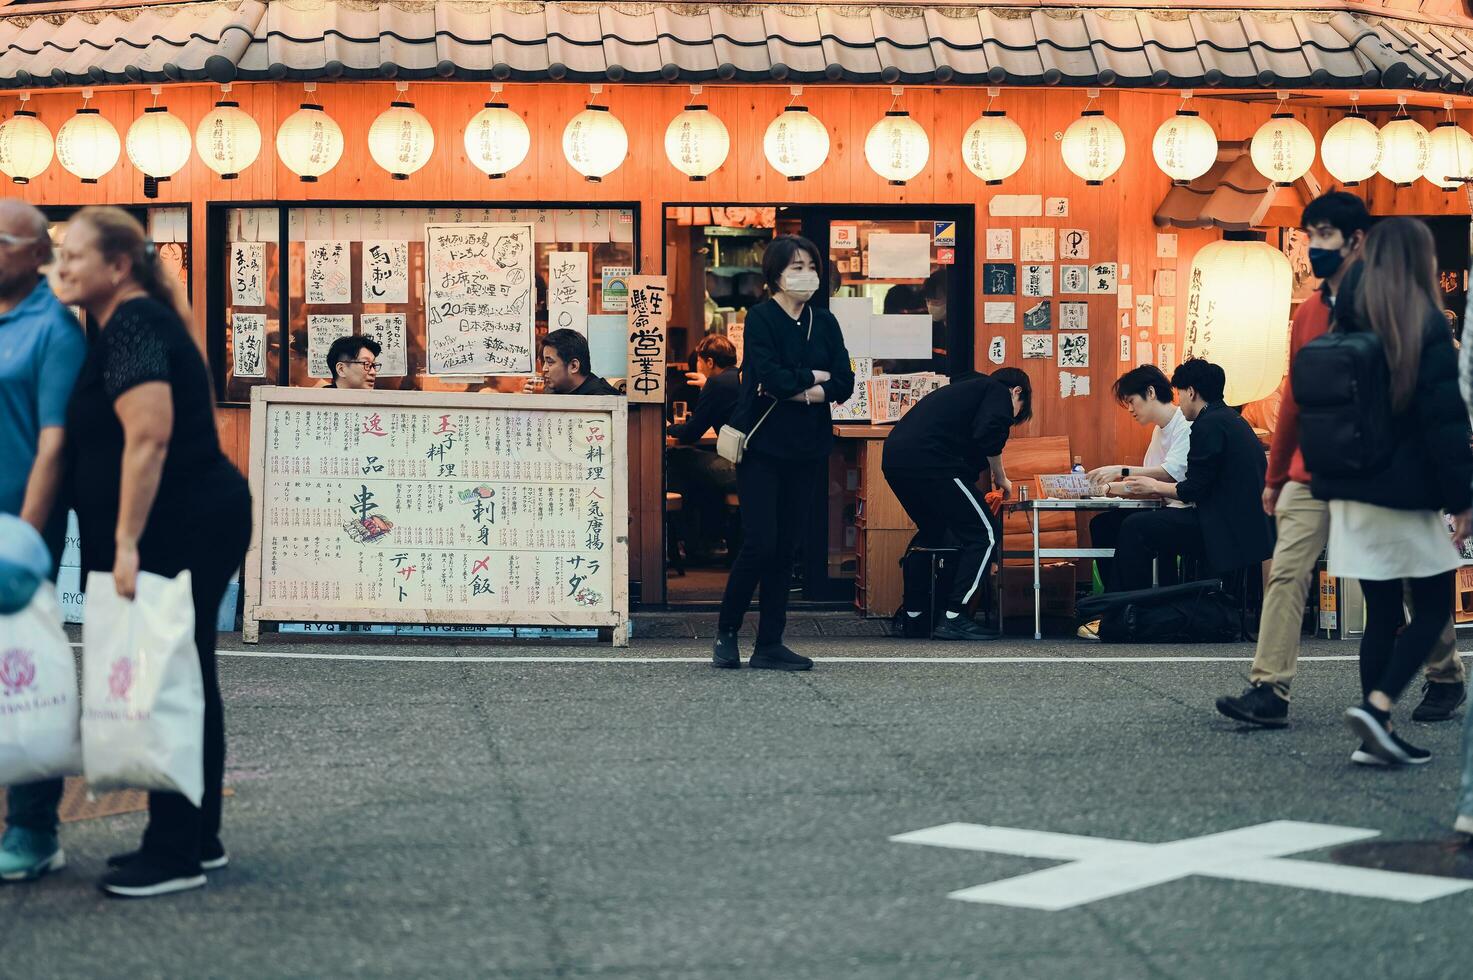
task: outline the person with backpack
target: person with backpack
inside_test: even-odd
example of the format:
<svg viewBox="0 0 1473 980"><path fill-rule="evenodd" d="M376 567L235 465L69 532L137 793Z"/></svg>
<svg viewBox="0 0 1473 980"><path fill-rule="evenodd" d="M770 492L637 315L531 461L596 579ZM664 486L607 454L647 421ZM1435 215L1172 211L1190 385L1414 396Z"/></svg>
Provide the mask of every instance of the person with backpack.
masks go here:
<svg viewBox="0 0 1473 980"><path fill-rule="evenodd" d="M1428 656L1452 611L1454 571L1462 561L1453 540L1465 541L1473 528L1473 431L1458 388L1456 357L1442 311L1433 238L1423 222L1400 217L1381 220L1366 237L1362 258L1341 281L1331 332L1305 346L1291 368L1291 382L1299 408L1300 436L1314 496L1330 502L1329 574L1359 580L1366 603L1366 624L1359 652L1363 701L1346 712L1346 723L1361 740L1361 751L1393 766L1429 762L1430 753L1405 741L1392 729L1392 706ZM1410 623L1403 618L1403 581L1414 599ZM1454 533L1449 535L1442 512L1454 515Z"/></svg>

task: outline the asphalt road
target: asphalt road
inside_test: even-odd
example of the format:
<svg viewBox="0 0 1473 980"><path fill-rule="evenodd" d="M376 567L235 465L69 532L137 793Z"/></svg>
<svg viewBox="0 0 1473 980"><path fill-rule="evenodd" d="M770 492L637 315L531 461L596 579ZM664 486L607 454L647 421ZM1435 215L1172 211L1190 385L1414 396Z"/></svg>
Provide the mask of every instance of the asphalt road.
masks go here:
<svg viewBox="0 0 1473 980"><path fill-rule="evenodd" d="M803 649L819 657L975 653L1030 662L826 663L807 676L720 671L695 663L552 663L223 657L222 675L231 741L225 839L234 862L202 891L139 903L104 900L94 888L106 855L135 842L142 816L113 817L65 827L70 869L35 885L0 887L0 975L12 977L334 977L931 978L1467 977L1473 957L1473 891L1419 905L1195 876L1056 912L954 901L949 892L1050 867L1053 861L890 842L894 835L957 821L1154 844L1285 819L1375 829L1390 839L1446 836L1459 772L1461 722L1403 728L1436 755L1430 767L1393 773L1349 766L1352 741L1338 717L1357 693L1354 662L1305 663L1289 731L1245 733L1211 709L1214 697L1241 689L1251 647L1191 648L1185 655L1237 658L1226 662L1098 662L1087 658L1175 653L1021 641L980 648L853 639L809 641ZM404 657L606 656L606 648L541 648L412 642L370 644L267 637L262 652ZM647 640L629 651L639 657L703 655L692 643ZM1312 644L1309 655L1347 655L1353 646Z"/></svg>

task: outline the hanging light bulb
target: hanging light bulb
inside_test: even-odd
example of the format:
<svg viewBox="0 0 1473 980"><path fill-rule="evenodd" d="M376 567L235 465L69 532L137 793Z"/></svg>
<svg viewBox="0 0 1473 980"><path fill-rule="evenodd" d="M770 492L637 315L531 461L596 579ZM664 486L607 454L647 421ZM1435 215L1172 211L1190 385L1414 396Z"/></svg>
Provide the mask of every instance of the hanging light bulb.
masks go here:
<svg viewBox="0 0 1473 980"><path fill-rule="evenodd" d="M1259 173L1274 184L1290 184L1307 173L1315 158L1315 140L1309 129L1289 112L1277 111L1257 130L1250 143L1250 158ZM1281 91L1279 106L1281 110L1289 94Z"/></svg>
<svg viewBox="0 0 1473 980"><path fill-rule="evenodd" d="M906 111L897 108L903 88L892 88L894 102L883 118L874 125L867 134L864 147L866 159L871 169L893 186L902 186L923 170L929 157L929 139L923 127L914 121Z"/></svg>
<svg viewBox="0 0 1473 980"><path fill-rule="evenodd" d="M391 174L393 180L406 180L429 161L434 145L434 131L427 119L408 101L396 100L370 124L368 143L370 154L376 163ZM408 82L398 82L395 90L400 93L407 92Z"/></svg>
<svg viewBox="0 0 1473 980"><path fill-rule="evenodd" d="M261 131L255 119L240 109L238 102L230 100L216 101L214 107L201 121L196 131L195 144L200 157L209 168L227 180L237 179L242 171L256 160L260 152L262 141ZM228 94L230 86L226 85L222 87L222 94Z"/></svg>
<svg viewBox="0 0 1473 980"><path fill-rule="evenodd" d="M155 104L162 90L156 86L152 90L155 101L129 128L125 138L125 147L129 159L138 170L157 181L166 181L183 168L188 161L191 149L191 136L186 125L165 107Z"/></svg>
<svg viewBox="0 0 1473 980"><path fill-rule="evenodd" d="M277 153L283 164L304 182L315 182L337 165L344 151L344 138L340 126L324 112L321 105L313 103L302 103L297 111L287 118L278 129L276 140ZM315 83L307 83L305 89L308 93L315 92Z"/></svg>
<svg viewBox="0 0 1473 980"><path fill-rule="evenodd" d="M1088 103L1080 118L1070 125L1062 136L1061 151L1064 163L1075 175L1086 181L1088 186L1098 186L1115 173L1123 163L1125 155L1124 136L1118 125L1104 115L1104 111L1088 108L1099 95L1099 89L1087 90Z"/></svg>
<svg viewBox="0 0 1473 980"><path fill-rule="evenodd" d="M1158 167L1177 184L1185 184L1205 174L1217 160L1218 143L1215 131L1198 113L1184 108L1192 93L1185 90L1182 94L1182 106L1175 115L1164 121L1155 132L1152 145L1153 155Z"/></svg>
<svg viewBox="0 0 1473 980"><path fill-rule="evenodd" d="M1452 117L1452 100L1444 100L1444 107L1448 117L1437 125L1430 135L1428 161L1423 177L1448 193L1473 180L1473 136L1457 124Z"/></svg>
<svg viewBox="0 0 1473 980"><path fill-rule="evenodd" d="M665 136L665 152L672 166L689 177L691 181L703 181L723 164L729 152L730 144L729 134L723 122L705 104L691 103L673 119L667 128ZM693 96L700 94L702 88L693 85L691 92Z"/></svg>
<svg viewBox="0 0 1473 980"><path fill-rule="evenodd" d="M92 89L82 89L83 105L58 131L55 144L56 156L63 168L77 177L85 184L95 184L115 166L121 154L122 141L113 125L100 114L98 110L87 105L92 96Z"/></svg>
<svg viewBox="0 0 1473 980"><path fill-rule="evenodd" d="M1430 136L1426 129L1406 114L1405 96L1398 96L1399 109L1396 116L1381 129L1383 152L1378 172L1397 186L1409 186L1425 174L1430 150Z"/></svg>
<svg viewBox="0 0 1473 980"><path fill-rule="evenodd" d="M628 137L623 125L606 107L590 102L583 111L573 117L565 128L563 136L563 150L568 163L589 182L599 182L623 163L628 151ZM591 94L597 96L601 91L601 86L591 86Z"/></svg>
<svg viewBox="0 0 1473 980"><path fill-rule="evenodd" d="M26 184L43 172L49 165L53 156L53 140L49 130L37 117L35 112L22 108L0 126L0 170L16 184ZM31 98L26 92L20 96L23 105Z"/></svg>
<svg viewBox="0 0 1473 980"><path fill-rule="evenodd" d="M1026 157L1027 141L1022 129L1002 111L991 109L992 102L999 96L1000 88L988 88L989 101L982 114L963 135L962 154L964 162L971 172L990 186L997 185L1020 169Z"/></svg>
<svg viewBox="0 0 1473 980"><path fill-rule="evenodd" d="M795 100L803 93L801 87L793 87L793 101L766 128L763 143L764 153L770 165L790 181L799 181L815 171L826 161L830 147L829 135L824 125Z"/></svg>
<svg viewBox="0 0 1473 980"><path fill-rule="evenodd" d="M472 118L466 129L464 140L467 155L473 165L493 179L503 178L524 161L530 149L531 137L525 121L518 115L510 110L507 103L493 100L485 104L483 109ZM492 85L493 96L501 91L501 85Z"/></svg>
<svg viewBox="0 0 1473 980"><path fill-rule="evenodd" d="M1358 113L1359 93L1351 93L1352 114L1333 124L1325 133L1321 142L1320 153L1327 172L1344 186L1356 186L1376 173L1380 163L1382 152L1382 142L1379 129Z"/></svg>

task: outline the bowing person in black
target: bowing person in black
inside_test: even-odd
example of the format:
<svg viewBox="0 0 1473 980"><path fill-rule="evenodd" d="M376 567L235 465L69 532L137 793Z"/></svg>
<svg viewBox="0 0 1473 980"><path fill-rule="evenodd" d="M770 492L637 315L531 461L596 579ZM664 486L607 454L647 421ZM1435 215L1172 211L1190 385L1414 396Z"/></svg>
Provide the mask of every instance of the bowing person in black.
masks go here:
<svg viewBox="0 0 1473 980"><path fill-rule="evenodd" d="M788 650L783 640L794 550L802 539L816 484L821 479L833 438L829 404L848 400L855 381L840 328L832 314L809 303L823 281L821 256L814 243L797 236L779 236L765 249L762 271L772 297L752 307L747 316L741 394L731 425L750 435L742 462L737 467L743 539L723 596L713 656L715 667L740 667L737 634L760 582L760 620L750 666L761 669L808 670L813 662Z"/></svg>

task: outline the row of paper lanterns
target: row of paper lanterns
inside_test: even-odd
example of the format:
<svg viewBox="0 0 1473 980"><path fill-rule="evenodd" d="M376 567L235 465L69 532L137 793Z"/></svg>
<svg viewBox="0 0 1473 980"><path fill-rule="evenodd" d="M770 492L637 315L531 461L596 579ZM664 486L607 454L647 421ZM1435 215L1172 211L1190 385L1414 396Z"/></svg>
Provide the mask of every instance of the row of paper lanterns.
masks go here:
<svg viewBox="0 0 1473 980"><path fill-rule="evenodd" d="M236 177L259 157L263 141L257 121L231 100L218 101L191 135L185 123L160 105L147 108L121 141L113 125L85 103L53 136L33 112L23 109L0 125L0 171L22 184L42 173L54 158L84 182L94 183L114 167L124 148L135 167L158 181L170 178L187 164L192 145L204 163L227 180ZM1318 148L1324 165L1334 179L1351 186L1379 173L1400 186L1424 178L1449 191L1473 178L1473 137L1449 118L1430 131L1403 113L1379 129L1357 112L1331 125ZM281 162L305 181L315 181L338 165L345 148L344 132L319 104L305 103L279 127L275 143ZM367 146L374 161L396 179L405 179L428 163L435 145L434 129L412 102L397 100L370 125ZM469 161L492 178L502 177L523 162L532 144L527 124L505 102L491 101L470 120L463 138ZM566 125L562 143L569 165L592 182L616 171L628 154L628 136L622 124L606 106L590 104ZM669 163L693 180L703 180L724 164L731 146L727 127L706 105L694 103L673 118L664 137ZM828 128L802 105L791 104L767 127L762 146L772 167L794 182L818 170L829 156ZM962 157L970 171L991 185L1000 183L1020 170L1028 149L1022 127L990 105L962 136ZM1100 110L1088 107L1062 135L1061 156L1069 170L1092 185L1098 185L1118 171L1126 155L1124 133ZM1184 108L1160 125L1151 144L1155 163L1171 179L1184 183L1205 174L1218 158L1217 134L1201 116ZM863 151L873 171L900 186L924 169L931 151L927 132L902 109L893 108L868 132ZM1290 113L1277 111L1253 136L1249 152L1255 168L1270 181L1286 185L1302 177L1314 162L1317 145L1310 130Z"/></svg>

